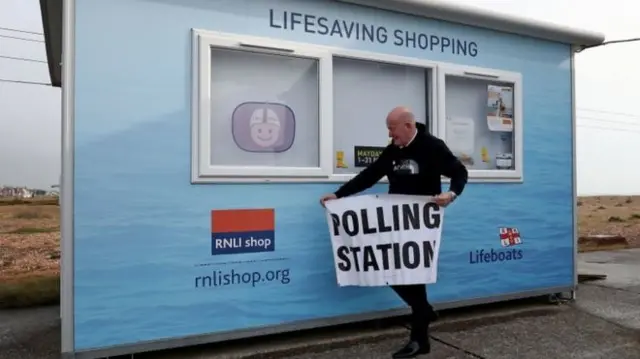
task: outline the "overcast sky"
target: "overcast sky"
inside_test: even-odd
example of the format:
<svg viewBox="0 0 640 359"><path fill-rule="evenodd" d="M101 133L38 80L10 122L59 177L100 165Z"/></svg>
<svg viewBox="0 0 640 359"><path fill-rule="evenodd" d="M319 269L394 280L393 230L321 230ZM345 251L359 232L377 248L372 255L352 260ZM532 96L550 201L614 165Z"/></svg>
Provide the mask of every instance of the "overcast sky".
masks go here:
<svg viewBox="0 0 640 359"><path fill-rule="evenodd" d="M640 56L640 42L610 45L588 50L577 56L578 162L578 191L580 195L601 194L640 194L640 92L636 84L640 82L640 70L636 67ZM0 29L0 184L17 185L45 188L58 183L60 171L60 126L61 108L60 89L42 85L13 83L2 80L11 80L44 83L49 83L46 63L2 58L4 56L46 61L43 36ZM608 40L640 37L640 24L633 0L588 1L577 0L446 0L452 2L485 8L509 14L525 14L529 17L604 32ZM43 33L38 0L0 0L0 27L39 33Z"/></svg>

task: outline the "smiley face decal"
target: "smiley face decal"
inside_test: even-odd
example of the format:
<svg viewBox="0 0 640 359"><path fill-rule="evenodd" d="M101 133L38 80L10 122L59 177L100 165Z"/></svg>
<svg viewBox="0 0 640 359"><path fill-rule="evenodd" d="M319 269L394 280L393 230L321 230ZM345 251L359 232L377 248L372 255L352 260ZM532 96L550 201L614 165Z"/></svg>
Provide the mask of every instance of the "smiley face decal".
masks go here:
<svg viewBox="0 0 640 359"><path fill-rule="evenodd" d="M261 147L271 147L276 144L280 136L281 121L277 114L270 108L256 109L251 116L249 123L250 129L250 136L254 143Z"/></svg>
<svg viewBox="0 0 640 359"><path fill-rule="evenodd" d="M292 109L288 106L283 104L264 102L245 102L236 107L232 116L232 128L233 138L239 148L251 152L282 152L286 151L293 145L295 134L295 116Z"/></svg>

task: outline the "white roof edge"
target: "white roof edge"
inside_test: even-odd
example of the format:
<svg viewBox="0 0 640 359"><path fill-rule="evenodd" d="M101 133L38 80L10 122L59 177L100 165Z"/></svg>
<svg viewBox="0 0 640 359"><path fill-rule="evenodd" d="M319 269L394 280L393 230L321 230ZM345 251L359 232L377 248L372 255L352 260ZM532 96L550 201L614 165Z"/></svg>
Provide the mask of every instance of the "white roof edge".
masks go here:
<svg viewBox="0 0 640 359"><path fill-rule="evenodd" d="M508 15L486 10L474 8L456 4L446 3L435 0L337 0L337 1L405 13L415 15L495 30L579 46L589 46L601 44L605 38L604 34L597 32L576 29L551 23L528 19L521 17Z"/></svg>

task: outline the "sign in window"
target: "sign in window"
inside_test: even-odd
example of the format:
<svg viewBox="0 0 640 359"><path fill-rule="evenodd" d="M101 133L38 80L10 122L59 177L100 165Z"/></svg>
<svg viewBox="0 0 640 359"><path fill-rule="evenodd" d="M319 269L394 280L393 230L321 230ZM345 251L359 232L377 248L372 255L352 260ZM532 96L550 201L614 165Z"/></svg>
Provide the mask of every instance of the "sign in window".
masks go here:
<svg viewBox="0 0 640 359"><path fill-rule="evenodd" d="M211 165L222 166L319 167L319 68L317 59L231 49L211 48L211 81L210 92L211 110L210 127L211 131L210 152Z"/></svg>
<svg viewBox="0 0 640 359"><path fill-rule="evenodd" d="M444 125L445 129L445 141L454 154L471 170L513 170L518 159L514 157L514 128L513 103L513 84L505 84L497 81L457 76L446 76L445 89L446 116Z"/></svg>
<svg viewBox="0 0 640 359"><path fill-rule="evenodd" d="M412 110L419 122L426 123L429 116L430 70L426 68L340 57L334 57L333 61L334 145L336 153L333 173L345 175L358 173L375 160L379 154L389 143L388 131L386 127L386 116L396 106L407 106Z"/></svg>

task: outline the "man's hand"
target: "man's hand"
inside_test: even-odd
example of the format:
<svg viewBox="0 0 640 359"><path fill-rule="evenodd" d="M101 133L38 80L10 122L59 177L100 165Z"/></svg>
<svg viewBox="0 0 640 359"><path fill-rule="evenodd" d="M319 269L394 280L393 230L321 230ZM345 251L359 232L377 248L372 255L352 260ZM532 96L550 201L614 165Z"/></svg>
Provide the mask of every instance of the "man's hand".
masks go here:
<svg viewBox="0 0 640 359"><path fill-rule="evenodd" d="M435 203L442 207L445 207L451 203L455 198L455 194L452 192L445 192L435 196Z"/></svg>
<svg viewBox="0 0 640 359"><path fill-rule="evenodd" d="M329 200L333 200L338 198L337 197L334 193L329 193L331 194L326 194L322 196L320 200L320 204L324 207L325 207L325 202Z"/></svg>

